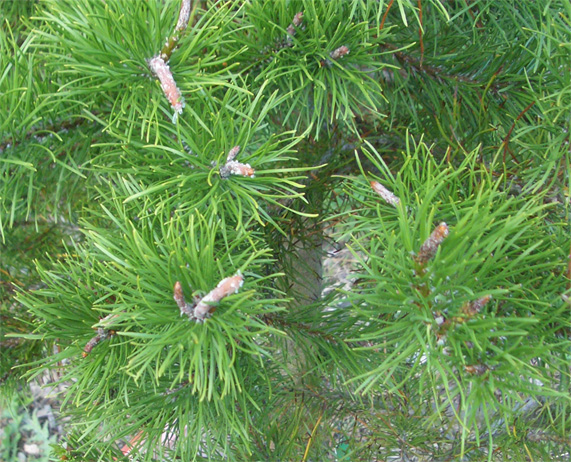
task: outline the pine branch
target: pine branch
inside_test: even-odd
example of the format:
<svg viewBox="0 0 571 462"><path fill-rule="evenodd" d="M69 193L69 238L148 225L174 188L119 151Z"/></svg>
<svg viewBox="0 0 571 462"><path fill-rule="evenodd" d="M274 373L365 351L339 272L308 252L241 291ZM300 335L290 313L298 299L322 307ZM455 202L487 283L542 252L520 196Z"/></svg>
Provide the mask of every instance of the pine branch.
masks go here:
<svg viewBox="0 0 571 462"><path fill-rule="evenodd" d="M381 45L382 49L390 51L400 63L413 69L415 73L427 76L438 81L444 79L462 83L480 86L484 86L489 82L476 79L472 76L467 76L463 73L452 74L443 67L432 66L424 63L422 57L419 58L412 54L403 52L397 45L386 43ZM492 91L499 91L508 85L508 82L498 81L495 80L491 87ZM500 69L496 71L496 75L502 70Z"/></svg>
<svg viewBox="0 0 571 462"><path fill-rule="evenodd" d="M67 386L63 406L73 424L58 455L77 460L281 460L494 458L548 460L558 457L568 432L570 246L568 228L569 100L569 9L559 0L546 5L535 2L400 2L254 0L246 2L46 0L34 3L0 2L0 68L0 151L0 232L3 236L0 293L0 378L12 383L16 361L27 378L56 366ZM345 257L332 259L324 249L331 244Z"/></svg>
<svg viewBox="0 0 571 462"><path fill-rule="evenodd" d="M4 139L0 144L0 152L2 152L9 148L14 148L26 141L35 138L40 138L47 135L44 134L59 133L66 132L85 125L90 120L79 117L74 120L66 119L59 122L37 127L35 127L17 138L9 137Z"/></svg>

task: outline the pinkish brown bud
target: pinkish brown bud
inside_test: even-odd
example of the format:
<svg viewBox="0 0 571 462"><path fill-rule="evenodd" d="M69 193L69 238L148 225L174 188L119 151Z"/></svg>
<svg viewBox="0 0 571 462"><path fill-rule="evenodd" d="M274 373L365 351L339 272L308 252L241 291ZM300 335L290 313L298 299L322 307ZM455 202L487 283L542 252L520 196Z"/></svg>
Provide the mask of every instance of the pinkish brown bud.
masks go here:
<svg viewBox="0 0 571 462"><path fill-rule="evenodd" d="M180 9L179 13L179 17L175 29L177 31L184 31L188 25L191 9L191 0L182 0Z"/></svg>
<svg viewBox="0 0 571 462"><path fill-rule="evenodd" d="M478 299L467 303L462 306L462 312L467 316L472 317L479 313L484 307L492 298L491 294L485 296Z"/></svg>
<svg viewBox="0 0 571 462"><path fill-rule="evenodd" d="M183 292L182 287L179 281L177 281L174 286L174 293L173 297L175 301L181 310L182 310L185 305L186 305L185 298Z"/></svg>
<svg viewBox="0 0 571 462"><path fill-rule="evenodd" d="M227 158L227 162L233 161L235 157L236 157L240 150L241 149L239 145L234 147L228 152Z"/></svg>
<svg viewBox="0 0 571 462"><path fill-rule="evenodd" d="M290 24L286 30L290 39L294 36L296 32L296 28L300 27L302 23L303 16L303 12L298 12L294 17L291 24Z"/></svg>
<svg viewBox="0 0 571 462"><path fill-rule="evenodd" d="M390 191L377 181L371 181L370 183L373 190L383 198L387 203L396 207L401 200Z"/></svg>
<svg viewBox="0 0 571 462"><path fill-rule="evenodd" d="M436 255L438 248L446 237L448 236L449 232L448 226L444 223L440 223L422 245L416 257L416 261L421 264L425 264Z"/></svg>
<svg viewBox="0 0 571 462"><path fill-rule="evenodd" d="M240 150L240 146L235 146L229 151L226 164L220 167L220 175L223 179L227 179L231 175L238 175L248 177L254 177L256 171L248 164L244 164L234 160L232 160L236 157Z"/></svg>
<svg viewBox="0 0 571 462"><path fill-rule="evenodd" d="M330 57L335 60L342 58L348 54L350 50L347 46L342 46L330 53Z"/></svg>
<svg viewBox="0 0 571 462"><path fill-rule="evenodd" d="M184 100L178 88L168 65L161 57L154 57L149 62L149 66L151 70L157 77L161 83L161 87L164 93L175 112L175 114L182 114L184 106Z"/></svg>
<svg viewBox="0 0 571 462"><path fill-rule="evenodd" d="M193 307L186 302L182 288L181 282L177 281L174 286L173 297L179 308L182 316L184 314L191 316L193 311Z"/></svg>
<svg viewBox="0 0 571 462"><path fill-rule="evenodd" d="M82 355L85 359L95 346L104 340L116 334L116 332L112 330L108 330L101 328L97 328L97 335L90 339L84 348Z"/></svg>
<svg viewBox="0 0 571 462"><path fill-rule="evenodd" d="M225 170L224 174L221 167L221 176L226 177L230 175L237 175L247 177L254 177L255 171L249 164L245 164L235 161L231 161L224 166Z"/></svg>
<svg viewBox="0 0 571 462"><path fill-rule="evenodd" d="M202 321L212 313L216 309L210 304L217 303L224 298L234 293L237 293L240 288L243 284L243 278L241 274L238 274L224 279L220 281L217 287L200 300L194 309L194 316L198 321Z"/></svg>
<svg viewBox="0 0 571 462"><path fill-rule="evenodd" d="M298 12L294 17L292 21L292 23L295 27L299 27L301 25L303 18L303 12Z"/></svg>

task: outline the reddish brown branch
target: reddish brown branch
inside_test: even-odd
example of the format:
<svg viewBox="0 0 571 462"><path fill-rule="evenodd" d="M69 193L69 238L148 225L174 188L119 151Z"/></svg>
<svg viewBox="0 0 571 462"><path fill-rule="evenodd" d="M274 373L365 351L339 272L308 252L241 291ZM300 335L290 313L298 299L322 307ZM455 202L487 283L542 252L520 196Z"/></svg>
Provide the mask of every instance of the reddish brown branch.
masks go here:
<svg viewBox="0 0 571 462"><path fill-rule="evenodd" d="M571 246L570 248L568 257L567 276L567 280L568 278L567 284L566 286L567 290L571 290Z"/></svg>
<svg viewBox="0 0 571 462"><path fill-rule="evenodd" d="M107 330L102 328L97 329L98 334L88 341L88 342L85 346L82 355L85 359L94 347L103 341L107 339L112 336L116 335L116 332L113 330Z"/></svg>
<svg viewBox="0 0 571 462"><path fill-rule="evenodd" d="M420 62L420 66L422 69L423 65L424 53L423 30L423 18L421 0L418 0L419 16L419 38L421 55Z"/></svg>
<svg viewBox="0 0 571 462"><path fill-rule="evenodd" d="M504 146L503 163L505 163L506 159L506 154L508 150L509 141L516 124L523 116L535 103L535 101L533 101L517 116L503 142ZM511 151L509 151L515 163L519 163Z"/></svg>
<svg viewBox="0 0 571 462"><path fill-rule="evenodd" d="M384 26L385 21L390 10L393 4L394 0L390 0L389 4L388 2L387 8L383 16L380 26L379 30L382 30Z"/></svg>
<svg viewBox="0 0 571 462"><path fill-rule="evenodd" d="M464 0L464 4L465 3L469 13L473 20L476 20L476 18L467 0ZM476 23L476 27L479 29L483 29L483 25L481 21L477 21Z"/></svg>
<svg viewBox="0 0 571 462"><path fill-rule="evenodd" d="M135 436L130 439L128 443L125 444L121 450L124 455L128 455L134 448L142 443L143 442L139 440L142 440L144 431L140 430ZM118 460L115 457L114 460Z"/></svg>
<svg viewBox="0 0 571 462"><path fill-rule="evenodd" d="M392 44L386 43L381 45L381 47L389 50L394 51L394 55L398 61L416 69L434 78L439 79L445 78L455 80L466 83L475 84L482 84L482 83L471 78L461 75L451 75L444 72L441 68L433 66L421 64L420 60L414 56L410 55L398 50L398 48Z"/></svg>

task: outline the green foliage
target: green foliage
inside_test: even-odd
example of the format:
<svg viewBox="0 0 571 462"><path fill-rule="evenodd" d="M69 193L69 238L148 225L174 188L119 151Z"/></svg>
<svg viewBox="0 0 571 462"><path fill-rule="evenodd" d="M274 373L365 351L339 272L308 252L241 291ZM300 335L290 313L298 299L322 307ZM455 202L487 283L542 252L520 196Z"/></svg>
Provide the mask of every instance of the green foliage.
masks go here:
<svg viewBox="0 0 571 462"><path fill-rule="evenodd" d="M38 417L37 410L30 412L27 408L33 400L28 396L21 394L11 394L9 398L3 397L0 398L0 408L3 410L0 413L0 421L2 424L0 427L0 456L4 462L14 462L21 460L19 454L22 451L24 444L33 445L37 446L39 454L33 457L35 461L46 462L50 461L49 454L51 451L50 445L55 443L55 437L49 434L47 422L42 424Z"/></svg>
<svg viewBox="0 0 571 462"><path fill-rule="evenodd" d="M72 1L1 2L0 53L0 252L0 379L14 391L18 377L30 378L54 368L67 389L61 400L73 423L55 454L68 460L385 460L391 457L430 460L545 460L561 456L569 444L569 373L571 272L569 142L571 95L569 60L571 10L567 2L497 2L268 0L194 1L187 29L175 32L181 1ZM176 43L167 62L174 81L160 81L148 66L166 43ZM346 253L345 284L321 283L339 249ZM218 298L211 291L233 275L242 275L243 285ZM200 300L213 309L202 323L193 313ZM383 200L370 182L387 187L398 199ZM180 113L173 107L179 91L185 106Z"/></svg>
<svg viewBox="0 0 571 462"><path fill-rule="evenodd" d="M2 2L4 8L23 3L27 6L13 7L9 12L15 20L10 23L7 16L0 29L0 68L4 69L0 77L0 132L2 136L0 143L0 236L5 239L5 228L20 220L42 221L43 217L48 216L56 220L61 219L61 214L72 214L71 205L85 191L78 185L87 178L81 171L81 164L85 162L91 138L94 134L93 129L82 124L75 114L69 112L69 104L64 103L56 94L59 86L58 81L46 78L46 65L36 47L38 37L22 27L25 18L19 18L20 10L32 9L33 3L27 2ZM67 184L66 190L61 189Z"/></svg>
<svg viewBox="0 0 571 462"><path fill-rule="evenodd" d="M251 72L253 82L247 81L249 87L259 87L261 82L270 82L270 87L289 92L287 108L280 108L277 118L285 124L293 120L293 126L313 127L316 137L330 125L348 125L356 131L355 118L369 116L377 118L382 102L382 88L378 80L378 72L384 67L380 59L379 45L384 37L368 22L375 17L372 11L365 17L357 2L333 1L319 1L275 2L269 5L261 0L246 5L242 15L249 21L249 27L238 33L234 46L246 50L236 56L242 72ZM349 48L349 55L334 60L329 54L342 46ZM303 12L303 19L293 34L287 30L298 12Z"/></svg>
<svg viewBox="0 0 571 462"><path fill-rule="evenodd" d="M32 222L22 222L17 223L5 233L5 242L0 244L1 265L0 270L0 384L4 393L9 394L20 386L16 378L13 370L34 359L38 359L46 354L46 345L40 341L24 341L16 336L28 333L33 329L34 315L22 309L15 299L18 290L34 287L38 287L39 276L36 267L38 263L46 264L50 261L65 258L63 243L78 238L76 227L68 223L58 225L42 223L37 225Z"/></svg>
<svg viewBox="0 0 571 462"><path fill-rule="evenodd" d="M477 151L470 154L455 168L443 161L437 162L424 144L418 144L414 151L405 154L403 166L388 186L402 199L394 211L389 204L379 204L379 197L358 178L356 189L362 193L363 212L351 216L346 224L352 231L350 247L362 266L358 284L347 296L362 325L354 341L365 342L375 366L352 380L360 382L359 390L370 391L380 382L391 390L400 390L413 380L422 390L433 391L436 406L443 411L457 406L464 411L455 414L462 424L463 434L484 421L490 434L493 414L498 411L507 423L524 397L552 396L555 401L566 401L566 393L557 392L561 374L567 374L567 356L556 348L563 340L561 329L569 324L568 307L558 294L565 292L565 262L566 223L556 220L546 230L545 219L553 205L544 203L545 193L526 189L517 196L511 195L502 177L494 178L494 164L484 168L476 163ZM425 224L448 222L450 234L427 266L420 264L413 257L432 230ZM485 296L493 297L478 313L466 312L465 306ZM373 155L364 150L365 154L385 177L391 176L378 154Z"/></svg>

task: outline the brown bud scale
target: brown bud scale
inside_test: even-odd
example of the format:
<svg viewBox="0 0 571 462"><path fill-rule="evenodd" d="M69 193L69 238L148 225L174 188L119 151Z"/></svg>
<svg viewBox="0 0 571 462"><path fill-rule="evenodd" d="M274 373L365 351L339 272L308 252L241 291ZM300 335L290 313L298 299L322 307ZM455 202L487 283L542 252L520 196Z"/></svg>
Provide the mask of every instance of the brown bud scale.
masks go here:
<svg viewBox="0 0 571 462"><path fill-rule="evenodd" d="M489 369L487 366L479 364L475 364L477 365L466 365L465 368L466 372L472 375L482 375Z"/></svg>

